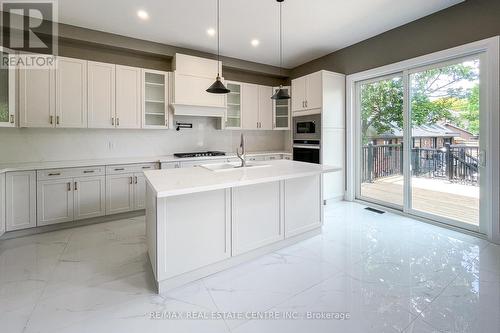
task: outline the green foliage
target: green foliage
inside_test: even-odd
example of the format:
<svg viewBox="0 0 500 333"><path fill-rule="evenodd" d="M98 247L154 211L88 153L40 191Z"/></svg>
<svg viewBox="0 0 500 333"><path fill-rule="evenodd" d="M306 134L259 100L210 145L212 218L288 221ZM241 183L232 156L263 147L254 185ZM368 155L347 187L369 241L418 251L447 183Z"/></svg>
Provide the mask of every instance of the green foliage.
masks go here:
<svg viewBox="0 0 500 333"><path fill-rule="evenodd" d="M478 81L478 61L469 61L464 63L433 69L427 70L410 75L410 89L412 124L416 126L427 124L434 124L440 121L448 121L477 134L479 127L478 119L479 111L479 91L478 84L471 89L461 83ZM365 137L390 131L394 127L403 129L403 84L401 76L394 78L361 85L362 130ZM460 105L458 116L452 112Z"/></svg>
<svg viewBox="0 0 500 333"><path fill-rule="evenodd" d="M9 120L9 114L8 105L5 103L0 103L0 122L8 122Z"/></svg>

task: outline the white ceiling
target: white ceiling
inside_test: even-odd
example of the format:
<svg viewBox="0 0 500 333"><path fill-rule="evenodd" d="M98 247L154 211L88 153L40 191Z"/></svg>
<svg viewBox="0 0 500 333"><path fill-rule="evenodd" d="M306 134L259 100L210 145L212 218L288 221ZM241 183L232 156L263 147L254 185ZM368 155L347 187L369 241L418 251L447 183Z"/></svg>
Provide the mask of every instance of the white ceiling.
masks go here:
<svg viewBox="0 0 500 333"><path fill-rule="evenodd" d="M286 0L283 4L284 48L284 67L290 68L314 59L463 1L464 0ZM216 37L209 37L206 33L207 28L216 26L216 0L59 0L59 22L181 47L216 53ZM279 65L279 44L278 3L274 0L221 0L221 55L267 64ZM141 9L147 11L150 17L145 21L138 18L137 11ZM251 46L250 41L254 38L260 39L259 47Z"/></svg>

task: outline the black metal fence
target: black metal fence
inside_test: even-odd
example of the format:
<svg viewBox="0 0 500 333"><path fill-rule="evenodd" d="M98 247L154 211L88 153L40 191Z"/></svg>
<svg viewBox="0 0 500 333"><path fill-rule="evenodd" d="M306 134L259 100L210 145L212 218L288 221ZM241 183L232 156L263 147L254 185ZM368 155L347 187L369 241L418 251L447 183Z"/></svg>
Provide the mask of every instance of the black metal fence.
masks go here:
<svg viewBox="0 0 500 333"><path fill-rule="evenodd" d="M474 146L454 145L447 144L442 148L412 148L411 153L412 175L433 178L444 178L454 182L461 182L477 186L478 180L479 148ZM374 145L370 144L363 147L361 156L362 170L362 182L371 182L379 178L403 174L403 144Z"/></svg>

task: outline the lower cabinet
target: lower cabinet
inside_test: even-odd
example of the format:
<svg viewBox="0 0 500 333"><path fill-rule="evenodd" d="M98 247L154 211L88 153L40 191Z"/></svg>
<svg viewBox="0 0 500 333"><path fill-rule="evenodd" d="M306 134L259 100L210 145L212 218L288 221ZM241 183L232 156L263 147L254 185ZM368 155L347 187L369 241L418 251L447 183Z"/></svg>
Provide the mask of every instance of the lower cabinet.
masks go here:
<svg viewBox="0 0 500 333"><path fill-rule="evenodd" d="M280 200L280 182L273 182L232 188L232 255L238 255L278 241L284 239L283 224L280 212L281 207Z"/></svg>
<svg viewBox="0 0 500 333"><path fill-rule="evenodd" d="M143 209L145 208L145 197L146 187L144 173L125 173L123 174L106 175L106 214L108 215Z"/></svg>
<svg viewBox="0 0 500 333"><path fill-rule="evenodd" d="M3 174L0 174L0 236L1 236L5 233L6 229L5 224L5 218L6 214L5 209L5 173L1 173Z"/></svg>
<svg viewBox="0 0 500 333"><path fill-rule="evenodd" d="M6 231L11 231L29 228L36 226L36 171L24 171L22 172L8 172L5 176L5 191Z"/></svg>
<svg viewBox="0 0 500 333"><path fill-rule="evenodd" d="M105 215L105 176L99 176L97 177L82 177L74 179L74 219L76 220L96 217Z"/></svg>
<svg viewBox="0 0 500 333"><path fill-rule="evenodd" d="M134 202L134 195L133 174L118 174L114 175L106 175L106 213L107 215L131 211L133 210Z"/></svg>
<svg viewBox="0 0 500 333"><path fill-rule="evenodd" d="M86 177L63 179L55 179L38 181L37 190L37 225L40 226L77 220L101 216L105 215L105 203L104 199L105 187L105 176L97 176L95 177Z"/></svg>
<svg viewBox="0 0 500 333"><path fill-rule="evenodd" d="M40 226L52 224L73 221L73 216L74 205L73 201L74 195L72 185L72 179L56 179L54 180L39 181L37 185L37 225Z"/></svg>

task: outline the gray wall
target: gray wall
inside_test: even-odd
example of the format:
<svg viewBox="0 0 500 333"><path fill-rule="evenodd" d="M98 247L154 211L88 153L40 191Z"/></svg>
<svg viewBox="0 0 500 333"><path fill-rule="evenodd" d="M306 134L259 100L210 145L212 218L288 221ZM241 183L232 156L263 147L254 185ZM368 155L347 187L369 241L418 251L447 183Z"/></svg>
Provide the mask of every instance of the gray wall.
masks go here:
<svg viewBox="0 0 500 333"><path fill-rule="evenodd" d="M323 69L346 74L350 74L412 58L494 36L500 35L500 0L469 0L399 27L299 66L293 69L291 73L292 78L297 77Z"/></svg>

